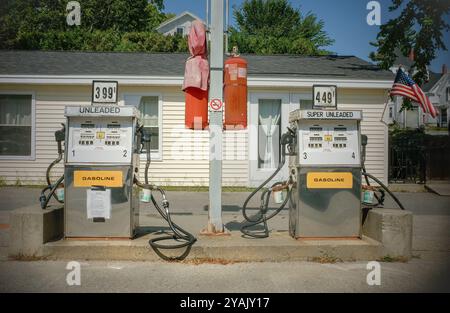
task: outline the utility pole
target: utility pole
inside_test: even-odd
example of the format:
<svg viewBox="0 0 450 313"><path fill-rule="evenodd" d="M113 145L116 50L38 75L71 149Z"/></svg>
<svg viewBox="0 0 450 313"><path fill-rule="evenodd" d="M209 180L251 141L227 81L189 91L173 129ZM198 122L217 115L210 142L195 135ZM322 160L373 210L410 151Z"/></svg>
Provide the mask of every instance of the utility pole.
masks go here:
<svg viewBox="0 0 450 313"><path fill-rule="evenodd" d="M224 228L222 218L222 155L223 105L221 111L210 110L209 115L210 120L209 127L209 203L208 223L206 233L224 233ZM211 0L210 51L210 81L209 100L216 99L223 101L223 66L224 62L223 58L224 54L224 0Z"/></svg>

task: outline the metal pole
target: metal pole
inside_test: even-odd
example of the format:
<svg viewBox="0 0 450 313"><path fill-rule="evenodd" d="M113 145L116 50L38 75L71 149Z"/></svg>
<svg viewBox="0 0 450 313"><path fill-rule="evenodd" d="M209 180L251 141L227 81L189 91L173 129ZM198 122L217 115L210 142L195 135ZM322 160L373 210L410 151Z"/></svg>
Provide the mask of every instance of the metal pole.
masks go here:
<svg viewBox="0 0 450 313"><path fill-rule="evenodd" d="M225 45L225 54L228 55L229 55L229 42L228 44L229 36L229 0L226 0L225 7Z"/></svg>
<svg viewBox="0 0 450 313"><path fill-rule="evenodd" d="M211 0L206 0L206 25L207 30L209 30L209 1Z"/></svg>
<svg viewBox="0 0 450 313"><path fill-rule="evenodd" d="M207 231L209 233L219 233L224 232L224 228L222 220L222 204L221 200L222 184L222 141L223 115L223 111L209 111L210 124L209 139L210 156L209 165L209 209ZM211 4L210 9L211 13L210 40L210 83L209 98L223 100L223 66L224 44L223 40L224 28L224 4L223 0L211 0Z"/></svg>

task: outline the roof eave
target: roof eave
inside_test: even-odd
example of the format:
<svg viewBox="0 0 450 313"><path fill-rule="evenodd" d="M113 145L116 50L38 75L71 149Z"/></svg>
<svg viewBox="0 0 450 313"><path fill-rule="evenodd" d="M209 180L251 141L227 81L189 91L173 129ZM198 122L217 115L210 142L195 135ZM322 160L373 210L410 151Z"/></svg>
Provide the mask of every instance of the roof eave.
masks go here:
<svg viewBox="0 0 450 313"><path fill-rule="evenodd" d="M118 81L119 85L134 85L157 86L181 86L183 83L183 76L88 76L66 75L0 75L0 83L5 84L23 84L54 85L64 85L68 84L77 85L91 85L93 80L106 79ZM388 79L375 79L327 78L273 77L261 77L249 76L248 81L248 87L268 87L272 88L295 87L311 87L316 84L331 84L341 88L389 89L392 85L392 80Z"/></svg>
<svg viewBox="0 0 450 313"><path fill-rule="evenodd" d="M177 20L186 15L189 15L195 19L201 20L200 21L204 24L205 24L204 21L192 13L188 11L185 11L181 13L181 14L174 17L170 19L165 21L158 26L155 30L159 30L163 27Z"/></svg>

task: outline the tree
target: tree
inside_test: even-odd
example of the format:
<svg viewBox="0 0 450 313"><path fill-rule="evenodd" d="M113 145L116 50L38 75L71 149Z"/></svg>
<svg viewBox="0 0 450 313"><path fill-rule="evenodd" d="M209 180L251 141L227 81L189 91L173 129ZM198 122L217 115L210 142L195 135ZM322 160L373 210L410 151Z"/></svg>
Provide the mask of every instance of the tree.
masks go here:
<svg viewBox="0 0 450 313"><path fill-rule="evenodd" d="M373 53L369 56L380 65L383 69L389 69L394 63L397 57L396 52L400 50L403 55L406 57L413 48L415 58L412 66L415 71L413 79L420 85L426 81L428 76L427 68L436 55L436 51L441 49L445 50L447 49L443 40L443 32L448 32L450 27L446 20L450 10L450 1L436 0L411 0L405 4L403 0L392 0L392 6L388 7L391 12L397 10L404 5L402 10L399 16L390 20L385 24L381 26L375 43L370 43L377 48L376 53Z"/></svg>
<svg viewBox="0 0 450 313"><path fill-rule="evenodd" d="M187 51L186 39L178 36L164 36L155 32L157 26L170 16L162 12L164 5L162 0L78 0L81 7L81 26L69 26L66 22L66 6L69 0L0 0L0 49L30 49L63 50L121 51L163 51L181 51ZM135 42L129 38L136 38Z"/></svg>
<svg viewBox="0 0 450 313"><path fill-rule="evenodd" d="M237 24L237 28L230 28L230 43L232 46L237 45L241 52L264 54L274 54L278 53L285 54L300 54L307 55L328 54L329 52L321 48L331 45L334 41L323 31L324 23L322 20L318 20L316 16L310 12L303 16L299 9L294 8L287 0L245 0L239 7L233 6L233 13Z"/></svg>

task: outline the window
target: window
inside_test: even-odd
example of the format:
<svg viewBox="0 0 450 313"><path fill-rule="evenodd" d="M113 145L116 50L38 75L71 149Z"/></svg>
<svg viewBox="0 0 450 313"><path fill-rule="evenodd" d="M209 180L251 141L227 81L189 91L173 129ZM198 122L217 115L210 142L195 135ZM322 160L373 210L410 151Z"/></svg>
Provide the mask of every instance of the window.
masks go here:
<svg viewBox="0 0 450 313"><path fill-rule="evenodd" d="M0 158L6 159L11 158L34 158L34 151L33 147L34 143L33 136L34 129L33 120L33 98L31 94L0 94Z"/></svg>
<svg viewBox="0 0 450 313"><path fill-rule="evenodd" d="M442 108L441 111L440 118L441 116L441 127L447 127L447 110L446 108Z"/></svg>
<svg viewBox="0 0 450 313"><path fill-rule="evenodd" d="M280 154L280 144L279 146L280 139L281 117L281 99L259 99L258 104L258 149L259 153L258 160L258 168L263 169L273 169L278 166Z"/></svg>
<svg viewBox="0 0 450 313"><path fill-rule="evenodd" d="M313 108L313 101L310 99L299 99L299 103L301 111L302 110L312 110Z"/></svg>
<svg viewBox="0 0 450 313"><path fill-rule="evenodd" d="M393 117L393 108L391 105L389 108L389 118L392 119Z"/></svg>
<svg viewBox="0 0 450 313"><path fill-rule="evenodd" d="M312 110L313 106L312 93L294 93L290 94L290 102L289 111L291 112L298 109L303 110Z"/></svg>
<svg viewBox="0 0 450 313"><path fill-rule="evenodd" d="M183 36L184 33L184 29L180 27L179 26L176 30L176 34L179 35Z"/></svg>
<svg viewBox="0 0 450 313"><path fill-rule="evenodd" d="M159 151L159 112L158 97L150 96L146 96L141 98L139 105L139 110L141 114L141 122L146 130L151 134L151 142L150 147L152 151Z"/></svg>
<svg viewBox="0 0 450 313"><path fill-rule="evenodd" d="M446 101L449 102L450 100L450 87L447 87L446 90Z"/></svg>
<svg viewBox="0 0 450 313"><path fill-rule="evenodd" d="M151 141L150 145L151 151L151 155L152 159L161 159L162 131L162 122L161 117L162 103L160 95L148 94L142 94L140 95L124 95L124 99L125 105L132 105L139 109L141 115L140 118L140 123L144 125L144 127L151 135ZM143 153L146 152L144 148Z"/></svg>

